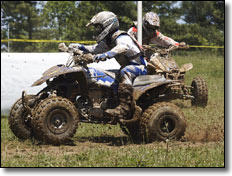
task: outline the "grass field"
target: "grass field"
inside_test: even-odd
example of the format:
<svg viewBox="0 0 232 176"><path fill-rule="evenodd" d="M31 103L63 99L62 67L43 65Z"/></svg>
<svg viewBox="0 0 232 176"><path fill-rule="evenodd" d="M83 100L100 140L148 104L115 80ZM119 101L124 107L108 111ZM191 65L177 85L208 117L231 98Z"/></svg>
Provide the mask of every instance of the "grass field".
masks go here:
<svg viewBox="0 0 232 176"><path fill-rule="evenodd" d="M205 53L193 53L187 52L187 56L179 55L175 56L177 63L180 65L191 62L195 67L186 74L186 84L190 85L193 78L200 75L207 81L209 98L208 104L206 108L192 107L190 101L175 100L173 102L182 109L186 117L187 127L183 142L178 141L156 142L141 145L133 144L128 136L124 135L119 126L88 124L80 124L77 132L74 137L74 145L65 145L59 146L43 145L34 140L27 140L23 142L19 141L12 133L9 128L7 117L1 117L1 167L225 167L224 134L224 57Z"/></svg>

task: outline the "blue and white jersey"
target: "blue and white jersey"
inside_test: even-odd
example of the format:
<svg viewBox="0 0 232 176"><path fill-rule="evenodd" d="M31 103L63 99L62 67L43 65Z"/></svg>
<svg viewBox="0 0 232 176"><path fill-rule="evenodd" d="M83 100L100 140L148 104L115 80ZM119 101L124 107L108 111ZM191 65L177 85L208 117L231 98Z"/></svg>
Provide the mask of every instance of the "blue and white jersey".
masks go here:
<svg viewBox="0 0 232 176"><path fill-rule="evenodd" d="M143 65L147 66L146 60L141 56L141 52L139 48L131 38L129 35L120 35L116 40L116 46L110 51L115 52L122 54L124 54L129 60L129 65Z"/></svg>

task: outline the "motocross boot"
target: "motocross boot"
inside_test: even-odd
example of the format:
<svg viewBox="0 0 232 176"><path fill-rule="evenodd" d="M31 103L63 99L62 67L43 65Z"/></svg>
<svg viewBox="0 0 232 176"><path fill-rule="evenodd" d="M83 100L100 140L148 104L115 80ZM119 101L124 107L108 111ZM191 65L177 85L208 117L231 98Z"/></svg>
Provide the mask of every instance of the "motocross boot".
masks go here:
<svg viewBox="0 0 232 176"><path fill-rule="evenodd" d="M134 109L134 104L135 106L133 99L133 89L132 85L120 83L118 88L119 104L116 108L112 109L108 109L104 112L112 118L127 119L130 113L130 111Z"/></svg>

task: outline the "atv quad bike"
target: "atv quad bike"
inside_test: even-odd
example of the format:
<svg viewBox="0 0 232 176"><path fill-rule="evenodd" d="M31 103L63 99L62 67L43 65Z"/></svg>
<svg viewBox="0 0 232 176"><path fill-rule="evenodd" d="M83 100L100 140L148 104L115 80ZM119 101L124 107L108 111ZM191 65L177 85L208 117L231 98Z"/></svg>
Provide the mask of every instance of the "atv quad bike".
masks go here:
<svg viewBox="0 0 232 176"><path fill-rule="evenodd" d="M201 77L199 76L195 77L192 81L191 86L186 86L184 80L185 82L185 73L193 68L193 67L192 63L185 64L180 67L178 65L175 61L171 56L170 52L176 49L180 48L185 49L189 47L186 45L181 47L173 46L167 49L161 49L154 46L144 45L145 52L149 53L150 57L150 61L148 63L148 74L155 75L153 74L162 75L168 80L172 80L173 82L174 83L168 85L167 89L168 90L163 93L163 98L167 100L178 99L191 100L192 107L193 106L198 106L203 107L207 106L208 96L207 82Z"/></svg>
<svg viewBox="0 0 232 176"><path fill-rule="evenodd" d="M27 95L23 90L22 97L12 106L9 118L10 127L13 133L19 138L23 140L27 139L33 136L39 140L49 144L58 145L69 143L76 132L79 122L86 123L111 124L115 125L119 124L123 131L131 137L134 142L141 141L151 142L155 140L180 139L184 134L186 128L185 117L181 110L174 104L167 102L162 102L164 94L172 87L177 84L176 80L167 79L162 75L145 75L137 77L133 82L134 94L133 94L136 105L134 110L130 110L129 116L122 119L115 117L109 117L105 114L105 110L115 108L119 103L117 93L118 82L116 80L117 70L107 70L91 67L88 64L93 62L93 55L84 53L80 50L67 48L63 42L58 48L62 51L71 53L66 65L56 65L44 72L41 78L33 83L32 86L37 86L46 82L47 86L40 91L35 95Z"/></svg>

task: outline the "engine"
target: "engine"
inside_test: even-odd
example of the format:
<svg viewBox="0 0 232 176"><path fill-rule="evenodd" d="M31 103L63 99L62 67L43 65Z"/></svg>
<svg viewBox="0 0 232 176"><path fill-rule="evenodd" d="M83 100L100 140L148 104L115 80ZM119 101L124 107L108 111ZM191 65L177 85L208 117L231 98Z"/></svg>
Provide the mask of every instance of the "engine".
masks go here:
<svg viewBox="0 0 232 176"><path fill-rule="evenodd" d="M106 108L107 110L107 99L103 97L103 92L100 90L91 90L89 93L89 97L91 98L92 106L89 112L89 115L94 117L101 118L103 117L103 112Z"/></svg>
<svg viewBox="0 0 232 176"><path fill-rule="evenodd" d="M110 95L109 91L106 91L98 89L90 89L88 92L88 98L84 98L80 96L78 98L77 96L76 106L78 109L79 113L87 120L103 120L104 116L103 114L106 109L114 107L115 103L115 102Z"/></svg>

